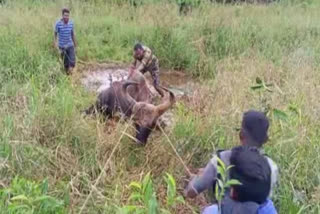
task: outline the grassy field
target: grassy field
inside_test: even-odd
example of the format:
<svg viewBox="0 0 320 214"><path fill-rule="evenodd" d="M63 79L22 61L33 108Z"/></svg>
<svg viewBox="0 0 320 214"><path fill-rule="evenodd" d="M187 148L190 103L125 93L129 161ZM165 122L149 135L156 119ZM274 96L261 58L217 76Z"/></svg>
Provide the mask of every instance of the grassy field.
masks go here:
<svg viewBox="0 0 320 214"><path fill-rule="evenodd" d="M128 185L132 181L140 181L147 173L151 173L159 205L165 207L163 199L166 185L163 178L168 171L176 180L179 192L183 186L184 169L169 144L169 139L189 167L203 167L216 149L229 148L238 144L238 131L243 111L253 108L267 112L271 122L270 139L265 148L268 155L277 162L281 171L281 180L273 199L280 213L320 213L320 98L320 29L319 18L320 0L283 1L269 5L237 5L203 4L193 9L192 13L186 16L179 16L177 4L163 1L148 3L136 8L114 1L75 1L7 0L0 8L0 186L0 213L79 213L82 207L82 213L116 213L118 208L128 203L130 192ZM123 132L133 133L133 128L124 123L107 122L107 126L98 119L85 119L79 113L96 98L62 73L57 56L52 46L54 22L60 17L60 8L65 5L71 6L78 44L77 55L80 60L87 62L117 61L127 63L132 59L131 50L134 43L139 40L150 46L159 58L161 69L178 69L193 75L203 83L189 100L179 100L174 108L176 124L173 128L166 131L168 138L160 132L154 132L146 148L137 148L128 136L123 136ZM196 200L187 200L184 206L169 207L170 213L200 213ZM253 90L257 77L272 87Z"/></svg>

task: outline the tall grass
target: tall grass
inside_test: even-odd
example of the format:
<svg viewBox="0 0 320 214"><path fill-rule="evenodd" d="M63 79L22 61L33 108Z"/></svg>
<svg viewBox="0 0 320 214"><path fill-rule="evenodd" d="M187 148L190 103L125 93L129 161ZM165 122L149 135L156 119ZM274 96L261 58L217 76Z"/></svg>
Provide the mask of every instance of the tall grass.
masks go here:
<svg viewBox="0 0 320 214"><path fill-rule="evenodd" d="M320 77L319 68L320 48L319 1L283 1L268 5L252 5L246 4L228 5L204 3L194 8L188 16L179 16L177 4L170 2L148 2L136 8L125 2L105 1L41 1L31 0L25 1L11 0L0 7L0 184L6 189L11 189L17 176L37 182L48 179L50 191L44 193L56 198L60 212L78 212L100 173L104 175L85 208L85 213L116 213L116 208L126 203L130 192L127 186L132 180L139 180L149 171L153 173L155 188L160 198L163 185L160 179L166 171L178 178L177 185L182 189L185 172L161 132L154 132L146 148L137 148L128 137L124 138L104 173L103 167L123 129L124 124L111 121L103 123L97 118L83 118L80 112L94 100L94 96L85 91L79 84L64 75L52 45L54 23L60 16L60 9L65 5L71 6L71 16L74 21L78 44L77 55L80 60L94 62L113 60L126 63L132 60L132 47L136 41L141 41L152 48L159 59L161 70L179 69L199 78L203 84L195 89L192 97L188 100L179 100L174 110L176 123L168 133L178 152L190 167L203 167L215 150L237 145L239 127L243 111L252 108L266 111L271 121L270 140L265 147L266 152L277 162L281 171L280 185L274 196L275 203L280 213L319 213L319 182L320 166L319 151L320 103L318 98ZM272 92L263 89L251 90L257 76L272 85ZM196 201L186 200L186 207L192 206L197 210ZM61 204L66 195L70 195L70 202ZM192 213L189 207L184 213ZM128 134L134 132L131 127ZM8 199L1 196L3 202Z"/></svg>

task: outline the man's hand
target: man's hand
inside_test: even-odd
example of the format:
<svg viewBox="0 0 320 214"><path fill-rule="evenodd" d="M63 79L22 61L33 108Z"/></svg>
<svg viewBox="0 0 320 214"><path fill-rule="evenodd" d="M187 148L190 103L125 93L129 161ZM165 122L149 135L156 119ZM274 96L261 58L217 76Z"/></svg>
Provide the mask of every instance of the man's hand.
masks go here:
<svg viewBox="0 0 320 214"><path fill-rule="evenodd" d="M58 45L57 41L54 41L53 43L53 47L57 49L59 49L58 46Z"/></svg>
<svg viewBox="0 0 320 214"><path fill-rule="evenodd" d="M129 72L128 77L129 79L133 73L137 71L135 71L135 66L131 65L129 68Z"/></svg>
<svg viewBox="0 0 320 214"><path fill-rule="evenodd" d="M135 70L135 66L134 65L130 65L129 70L131 72L133 72Z"/></svg>
<svg viewBox="0 0 320 214"><path fill-rule="evenodd" d="M74 48L75 56L77 53L77 51L78 47L77 49L78 46L76 42L74 42Z"/></svg>

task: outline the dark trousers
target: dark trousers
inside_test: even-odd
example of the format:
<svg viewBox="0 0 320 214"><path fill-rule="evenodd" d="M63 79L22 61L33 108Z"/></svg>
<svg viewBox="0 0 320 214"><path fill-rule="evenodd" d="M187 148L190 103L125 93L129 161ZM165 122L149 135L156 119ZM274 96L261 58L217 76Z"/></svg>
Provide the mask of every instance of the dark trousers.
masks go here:
<svg viewBox="0 0 320 214"><path fill-rule="evenodd" d="M59 47L59 48L61 51L61 56L63 60L64 64L64 67L67 72L71 66L71 68L75 67L75 53L74 48L72 45L71 47L63 48Z"/></svg>

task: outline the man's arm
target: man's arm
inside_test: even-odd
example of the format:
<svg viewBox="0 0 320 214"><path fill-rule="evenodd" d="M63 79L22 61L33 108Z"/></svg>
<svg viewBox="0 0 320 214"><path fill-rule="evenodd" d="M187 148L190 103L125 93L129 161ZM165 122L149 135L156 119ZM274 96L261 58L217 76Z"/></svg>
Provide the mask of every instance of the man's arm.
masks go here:
<svg viewBox="0 0 320 214"><path fill-rule="evenodd" d="M145 50L144 55L142 59L140 64L139 65L136 69L137 71L141 72L148 64L152 59L152 51L148 48L146 46Z"/></svg>
<svg viewBox="0 0 320 214"><path fill-rule="evenodd" d="M58 34L58 21L55 25L54 32L54 44L53 44L55 48L58 48L57 36Z"/></svg>
<svg viewBox="0 0 320 214"><path fill-rule="evenodd" d="M72 38L74 45L74 47L77 47L77 45L75 37L74 30L72 30L71 33Z"/></svg>
<svg viewBox="0 0 320 214"><path fill-rule="evenodd" d="M58 48L57 39L57 32L54 32L54 43L53 44L55 48Z"/></svg>
<svg viewBox="0 0 320 214"><path fill-rule="evenodd" d="M216 179L217 175L217 160L215 155L209 162L201 174L194 177L189 183L185 190L185 193L186 197L194 198L195 197L203 191L212 187Z"/></svg>
<svg viewBox="0 0 320 214"><path fill-rule="evenodd" d="M137 61L134 57L134 59L131 64L130 67L130 69L134 70L136 66Z"/></svg>
<svg viewBox="0 0 320 214"><path fill-rule="evenodd" d="M137 66L135 69L137 72L141 72L145 67L145 65L142 60L140 64L139 62L138 68Z"/></svg>

